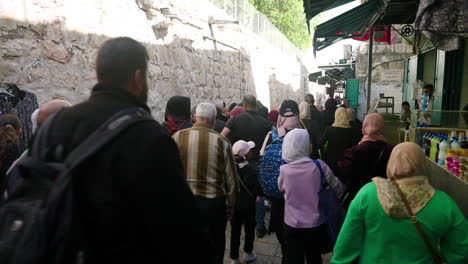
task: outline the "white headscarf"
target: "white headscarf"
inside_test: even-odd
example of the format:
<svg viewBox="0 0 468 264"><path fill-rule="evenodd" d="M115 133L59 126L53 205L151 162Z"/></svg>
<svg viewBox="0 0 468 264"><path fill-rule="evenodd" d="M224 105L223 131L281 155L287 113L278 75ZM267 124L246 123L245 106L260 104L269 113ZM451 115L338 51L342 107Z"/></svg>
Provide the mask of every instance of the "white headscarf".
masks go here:
<svg viewBox="0 0 468 264"><path fill-rule="evenodd" d="M309 157L309 135L306 129L298 129L296 128L287 133L284 139L282 149L282 157L287 163L292 164L297 164L312 161Z"/></svg>

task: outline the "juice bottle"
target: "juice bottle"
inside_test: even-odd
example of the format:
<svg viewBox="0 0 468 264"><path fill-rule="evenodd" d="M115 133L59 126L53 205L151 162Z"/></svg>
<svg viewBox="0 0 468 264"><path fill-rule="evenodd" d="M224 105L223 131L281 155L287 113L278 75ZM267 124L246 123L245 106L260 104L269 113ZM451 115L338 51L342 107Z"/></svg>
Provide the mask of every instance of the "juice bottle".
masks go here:
<svg viewBox="0 0 468 264"><path fill-rule="evenodd" d="M439 141L438 136L437 134L433 134L433 137L431 139L431 145L429 158L433 161L437 162L438 158L437 154L438 150Z"/></svg>

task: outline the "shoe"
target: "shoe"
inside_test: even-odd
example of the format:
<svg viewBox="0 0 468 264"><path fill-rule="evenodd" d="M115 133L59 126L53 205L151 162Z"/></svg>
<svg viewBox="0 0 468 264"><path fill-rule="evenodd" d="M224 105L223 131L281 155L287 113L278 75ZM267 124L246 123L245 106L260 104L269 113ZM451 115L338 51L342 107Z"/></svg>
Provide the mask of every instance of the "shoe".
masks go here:
<svg viewBox="0 0 468 264"><path fill-rule="evenodd" d="M231 259L231 264L240 264L239 258L235 259Z"/></svg>
<svg viewBox="0 0 468 264"><path fill-rule="evenodd" d="M251 253L244 252L243 261L247 263L249 263L255 261L257 259L255 254Z"/></svg>
<svg viewBox="0 0 468 264"><path fill-rule="evenodd" d="M261 227L263 228L256 229L256 235L258 238L262 238L267 234L267 230L265 226Z"/></svg>

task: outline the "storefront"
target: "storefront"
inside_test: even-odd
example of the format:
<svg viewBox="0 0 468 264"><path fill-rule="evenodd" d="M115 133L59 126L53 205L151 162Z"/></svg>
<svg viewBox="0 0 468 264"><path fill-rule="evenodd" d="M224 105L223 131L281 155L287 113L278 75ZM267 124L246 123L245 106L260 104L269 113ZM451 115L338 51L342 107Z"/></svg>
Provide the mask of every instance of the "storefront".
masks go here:
<svg viewBox="0 0 468 264"><path fill-rule="evenodd" d="M418 143L426 154L427 158L428 177L433 186L449 194L457 203L468 219L468 201L466 197L468 190L468 143L463 145L464 137L468 137L468 107L463 110L468 103L468 39L463 39L460 49L453 51L442 51L426 43L422 48L420 54L413 56L406 61L404 78L405 84L403 88L403 98L410 103L413 112L410 127L408 131L409 136L408 140ZM416 103L421 101L422 86L431 83L434 87L433 106L432 111L420 111L415 108ZM448 145L448 151L441 145L445 139ZM454 141L453 135L461 146L449 144ZM440 151L447 155L440 155Z"/></svg>
<svg viewBox="0 0 468 264"><path fill-rule="evenodd" d="M388 0L366 0L359 6L316 27L314 35L314 50L320 50L343 39L358 37L369 35L369 50L373 50L373 40L378 41L375 35L377 28L394 24L406 24L407 29L417 29L413 34L407 34L408 39L414 43L414 56L409 57L405 63L402 91L403 101L409 101L413 113L409 128L401 130L401 140L413 141L421 145L428 157L427 161L428 175L432 185L436 188L446 192L454 199L468 218L468 200L466 196L468 192L468 150L451 150L449 159L443 161L450 164L442 166L437 164L440 151L440 138L447 137L451 140L452 135L461 136L468 136L468 112L460 112L468 103L468 46L466 37L468 37L468 26L465 18L467 12L460 2L453 1L439 2L439 5L431 4L419 6L420 1ZM432 84L434 88L433 98L431 98L432 111L419 112L415 104L421 104L422 87L427 84ZM367 105L367 112L371 112L370 103L372 84L372 52L369 52L368 66ZM455 14L450 17L446 16L447 12ZM454 12L455 8L461 12ZM399 127L405 127L404 123Z"/></svg>

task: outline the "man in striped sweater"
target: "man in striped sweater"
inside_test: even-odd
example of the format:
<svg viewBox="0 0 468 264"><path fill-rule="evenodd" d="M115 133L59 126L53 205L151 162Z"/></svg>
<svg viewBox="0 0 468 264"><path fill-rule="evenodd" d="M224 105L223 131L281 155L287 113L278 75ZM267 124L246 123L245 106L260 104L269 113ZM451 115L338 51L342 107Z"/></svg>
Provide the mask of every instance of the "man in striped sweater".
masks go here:
<svg viewBox="0 0 468 264"><path fill-rule="evenodd" d="M177 144L179 149L181 159L183 163L187 182L195 196L205 224L205 229L208 234L215 249L218 263L223 264L225 245L225 230L229 214L234 206L239 190L237 173L231 146L229 140L215 131L213 129L216 119L216 109L214 105L209 103L202 103L197 106L195 117L196 121L192 128L182 130L174 134L173 137Z"/></svg>

